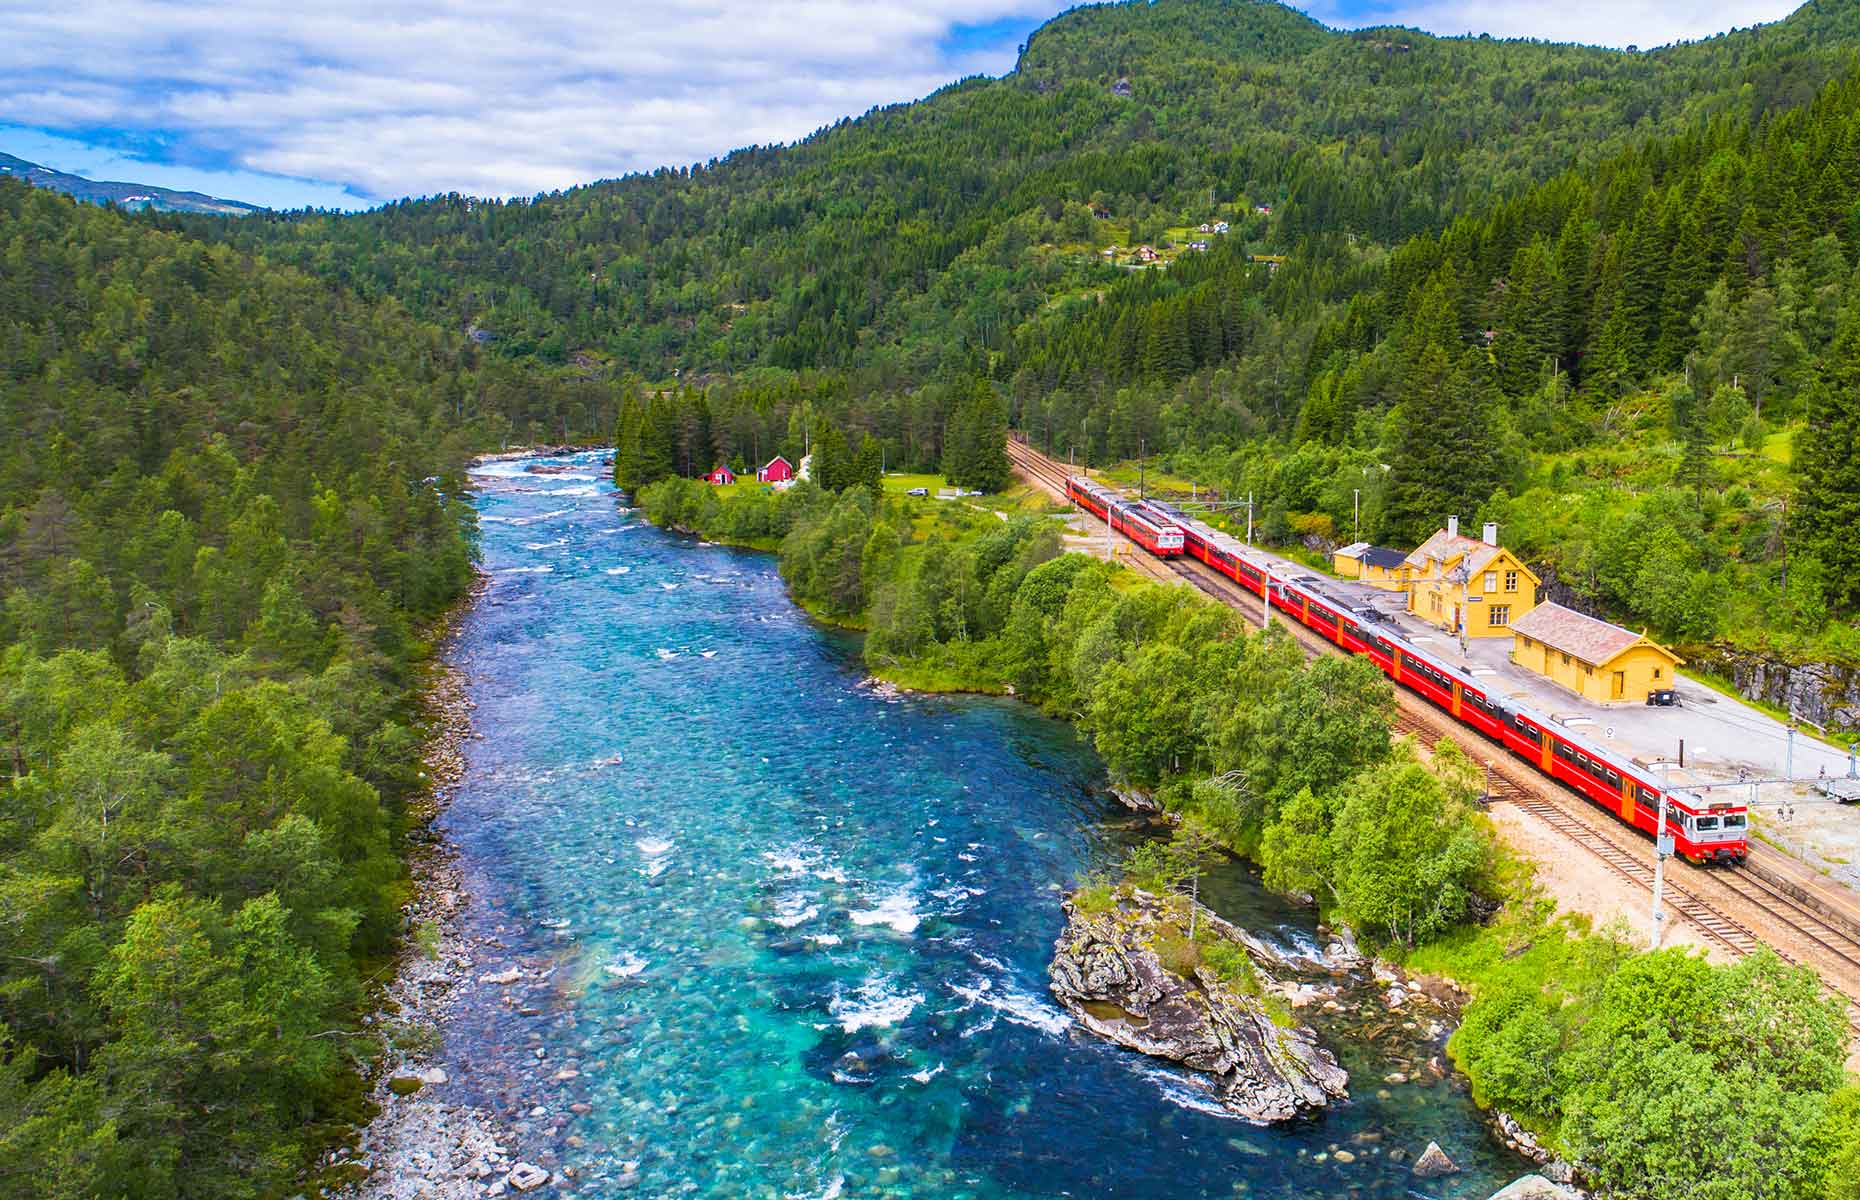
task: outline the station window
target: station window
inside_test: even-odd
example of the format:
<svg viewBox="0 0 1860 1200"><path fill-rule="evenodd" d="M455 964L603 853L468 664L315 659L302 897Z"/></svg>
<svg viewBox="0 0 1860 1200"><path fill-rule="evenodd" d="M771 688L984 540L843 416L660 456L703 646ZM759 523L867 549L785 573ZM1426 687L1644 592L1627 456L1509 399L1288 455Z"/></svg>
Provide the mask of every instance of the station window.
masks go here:
<svg viewBox="0 0 1860 1200"><path fill-rule="evenodd" d="M1654 680L1658 680L1662 678L1662 669L1657 666L1653 668L1652 677Z"/></svg>
<svg viewBox="0 0 1860 1200"><path fill-rule="evenodd" d="M1484 577L1484 590L1488 593L1492 593L1497 591L1497 576L1496 572L1487 572Z"/></svg>
<svg viewBox="0 0 1860 1200"><path fill-rule="evenodd" d="M1491 627L1500 627L1508 625L1509 619L1509 605L1493 605L1488 609L1489 615L1488 622Z"/></svg>
<svg viewBox="0 0 1860 1200"><path fill-rule="evenodd" d="M1518 572L1515 570L1508 570L1505 575L1505 586L1504 590L1509 593L1514 593L1518 591Z"/></svg>
<svg viewBox="0 0 1860 1200"><path fill-rule="evenodd" d="M1561 653L1560 656L1562 664L1566 666L1571 664L1571 656L1567 653Z"/></svg>

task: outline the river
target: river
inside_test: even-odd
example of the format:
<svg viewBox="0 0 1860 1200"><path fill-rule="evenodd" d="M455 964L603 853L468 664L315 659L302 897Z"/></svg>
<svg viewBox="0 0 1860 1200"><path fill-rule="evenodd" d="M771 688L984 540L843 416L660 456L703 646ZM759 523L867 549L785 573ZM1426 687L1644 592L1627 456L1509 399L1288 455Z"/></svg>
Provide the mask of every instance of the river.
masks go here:
<svg viewBox="0 0 1860 1200"><path fill-rule="evenodd" d="M529 475L521 462L489 465L476 474L488 591L465 621L453 652L477 709L464 778L443 821L472 895L465 932L483 943L479 971L515 964L548 973L542 981L467 987L441 1052L457 1097L492 1109L517 1133L517 1152L558 1172L552 1194L729 1197L1423 1197L1483 1197L1521 1170L1486 1134L1464 1093L1447 1083L1384 1086L1388 1063L1362 1044L1333 1045L1353 1075L1355 1100L1314 1121L1265 1130L1222 1115L1192 1078L1074 1031L1047 994L1045 968L1062 920L1058 895L1080 873L1115 862L1140 831L1104 790L1102 764L1071 728L1008 700L886 696L863 685L856 640L815 625L786 598L772 559L661 533L624 506L591 454L553 461L570 474ZM1312 917L1278 902L1237 865L1209 888L1224 914L1288 945L1310 944ZM1412 1154L1436 1138L1468 1169L1444 1180L1416 1181L1389 1151Z"/></svg>

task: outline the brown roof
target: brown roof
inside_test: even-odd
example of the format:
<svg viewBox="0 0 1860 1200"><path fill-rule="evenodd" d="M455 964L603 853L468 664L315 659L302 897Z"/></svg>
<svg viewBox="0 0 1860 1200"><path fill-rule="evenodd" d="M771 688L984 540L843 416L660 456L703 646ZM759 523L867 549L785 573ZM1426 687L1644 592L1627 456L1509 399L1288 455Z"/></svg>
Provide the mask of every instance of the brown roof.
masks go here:
<svg viewBox="0 0 1860 1200"><path fill-rule="evenodd" d="M1643 640L1643 636L1625 628L1585 615L1555 603L1546 602L1511 622L1510 628L1514 634L1528 637L1594 666L1603 666L1628 649ZM1649 642L1668 655L1670 651Z"/></svg>
<svg viewBox="0 0 1860 1200"><path fill-rule="evenodd" d="M1465 567L1469 577L1482 571L1500 552L1501 548L1465 535L1451 534L1441 528L1406 558L1407 564L1425 568L1431 559L1444 563L1462 555L1466 558Z"/></svg>

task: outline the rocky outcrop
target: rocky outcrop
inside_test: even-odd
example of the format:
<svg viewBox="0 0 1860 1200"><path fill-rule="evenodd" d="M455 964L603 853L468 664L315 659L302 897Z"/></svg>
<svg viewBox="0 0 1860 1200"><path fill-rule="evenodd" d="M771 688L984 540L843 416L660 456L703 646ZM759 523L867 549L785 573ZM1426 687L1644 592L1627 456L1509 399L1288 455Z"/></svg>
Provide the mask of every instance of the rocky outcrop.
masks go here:
<svg viewBox="0 0 1860 1200"><path fill-rule="evenodd" d="M1059 939L1049 973L1055 998L1087 1029L1120 1045L1183 1065L1211 1076L1222 1104L1237 1115L1263 1123L1289 1119L1347 1095L1348 1076L1308 1027L1279 1025L1259 995L1273 985L1261 969L1276 966L1263 946L1202 908L1198 920L1205 936L1246 954L1259 978L1250 986L1227 982L1206 963L1179 962L1186 939L1176 904L1140 891L1123 889L1108 912L1083 912L1069 897L1065 903L1069 923ZM1158 946L1175 948L1170 957L1189 972L1183 975L1165 965Z"/></svg>
<svg viewBox="0 0 1860 1200"><path fill-rule="evenodd" d="M1794 663L1757 652L1721 646L1688 648L1685 652L1694 666L1729 679L1743 696L1776 706L1824 728L1860 728L1860 669L1836 663L1822 662Z"/></svg>

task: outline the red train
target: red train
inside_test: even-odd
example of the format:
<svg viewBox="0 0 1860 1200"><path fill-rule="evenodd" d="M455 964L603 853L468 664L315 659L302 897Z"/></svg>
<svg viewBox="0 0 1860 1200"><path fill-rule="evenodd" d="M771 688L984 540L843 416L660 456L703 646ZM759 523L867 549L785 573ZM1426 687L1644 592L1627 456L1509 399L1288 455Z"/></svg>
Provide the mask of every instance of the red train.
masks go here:
<svg viewBox="0 0 1860 1200"><path fill-rule="evenodd" d="M1179 524L1167 516L1158 517L1139 503L1130 502L1115 491L1087 479L1074 476L1067 479L1067 496L1070 501L1101 519L1106 519L1113 529L1123 534L1151 553L1160 557L1175 557L1184 554L1185 534Z"/></svg>
<svg viewBox="0 0 1860 1200"><path fill-rule="evenodd" d="M1172 526L1180 532L1177 552L1198 559L1257 595L1268 596L1273 607L1347 651L1367 657L1396 683L1422 696L1457 721L1496 742L1543 773L1572 788L1618 819L1652 836L1656 824L1662 785L1651 773L1619 751L1597 745L1526 704L1495 694L1476 678L1412 645L1376 609L1356 606L1326 590L1316 576L1296 573L1255 553L1239 541L1168 504L1155 501L1129 502L1091 481L1068 480L1068 497L1098 515L1121 504L1149 526ZM1691 789L1667 788L1667 832L1673 835L1676 852L1696 863L1741 864L1748 854L1748 811L1744 803L1714 801Z"/></svg>

